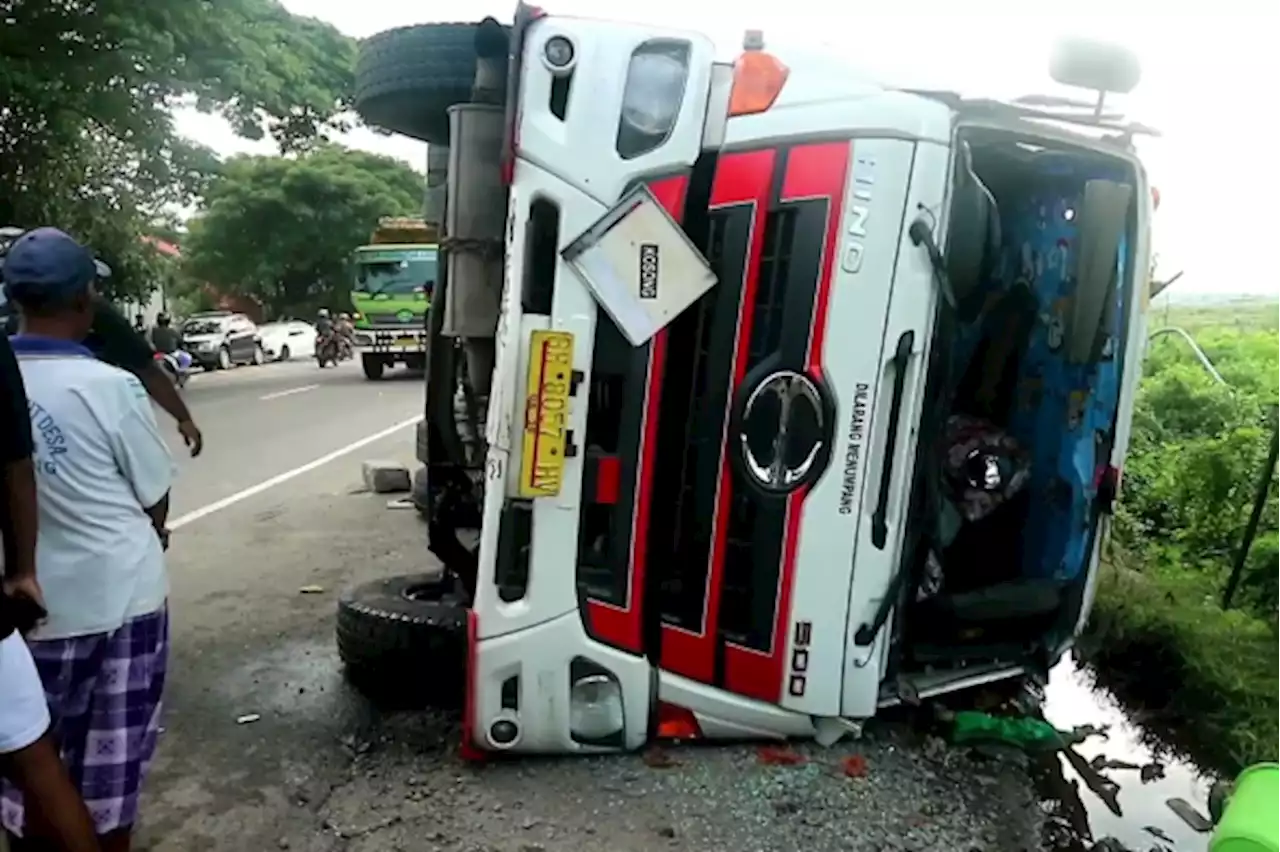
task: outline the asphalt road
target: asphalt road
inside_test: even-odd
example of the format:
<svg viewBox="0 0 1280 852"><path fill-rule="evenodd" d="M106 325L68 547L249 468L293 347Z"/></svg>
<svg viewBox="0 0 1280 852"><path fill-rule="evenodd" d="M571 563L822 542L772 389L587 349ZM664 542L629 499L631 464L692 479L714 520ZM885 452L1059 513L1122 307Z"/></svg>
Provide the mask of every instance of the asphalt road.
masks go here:
<svg viewBox="0 0 1280 852"><path fill-rule="evenodd" d="M185 389L185 399L205 437L205 449L199 457L191 459L168 416L157 410L157 415L171 444L178 467L178 479L172 498L171 516L175 519L307 464L422 413L424 398L423 375L402 369L393 370L380 382L367 381L355 361L321 370L313 361L293 361L194 375ZM412 428L406 427L410 443L413 438Z"/></svg>

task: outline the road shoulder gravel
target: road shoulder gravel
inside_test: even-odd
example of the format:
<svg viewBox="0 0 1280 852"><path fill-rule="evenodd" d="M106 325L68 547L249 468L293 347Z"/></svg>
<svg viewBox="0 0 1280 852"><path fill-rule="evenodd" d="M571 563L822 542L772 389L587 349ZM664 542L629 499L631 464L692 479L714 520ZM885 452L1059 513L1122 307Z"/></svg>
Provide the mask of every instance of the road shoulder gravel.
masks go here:
<svg viewBox="0 0 1280 852"><path fill-rule="evenodd" d="M661 761L636 755L571 760L501 761L475 767L456 758L456 719L432 713L381 714L343 685L331 636L336 595L346 584L427 568L424 526L414 513L387 510L385 497L348 493L358 487L358 463L316 471L182 530L172 549L174 640L166 731L147 791L137 849L155 852L280 849L359 852L489 852L691 850L738 852L869 850L1011 850L1039 848L1042 815L1023 770L1001 764L981 764L948 749L923 749L902 729L872 725L863 740L826 749L806 745L795 748L804 761L792 766L763 762L756 746L673 749ZM369 456L404 455L402 437L369 448ZM865 761L865 776L849 778L841 759L856 754Z"/></svg>

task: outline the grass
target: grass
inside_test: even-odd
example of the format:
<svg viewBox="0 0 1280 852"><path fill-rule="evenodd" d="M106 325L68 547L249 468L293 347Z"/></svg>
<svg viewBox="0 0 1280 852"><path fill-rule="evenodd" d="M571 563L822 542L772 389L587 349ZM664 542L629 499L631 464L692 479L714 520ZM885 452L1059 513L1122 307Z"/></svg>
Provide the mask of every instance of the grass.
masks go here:
<svg viewBox="0 0 1280 852"><path fill-rule="evenodd" d="M1220 589L1206 587L1204 575L1147 567L1139 573L1118 557L1102 567L1096 603L1080 650L1099 673L1100 681L1129 705L1139 705L1144 723L1172 734L1175 745L1189 754L1201 767L1232 777L1243 767L1261 760L1275 761L1279 753L1277 716L1280 711L1280 682L1277 677L1278 641L1274 623L1237 610L1223 612L1219 606Z"/></svg>

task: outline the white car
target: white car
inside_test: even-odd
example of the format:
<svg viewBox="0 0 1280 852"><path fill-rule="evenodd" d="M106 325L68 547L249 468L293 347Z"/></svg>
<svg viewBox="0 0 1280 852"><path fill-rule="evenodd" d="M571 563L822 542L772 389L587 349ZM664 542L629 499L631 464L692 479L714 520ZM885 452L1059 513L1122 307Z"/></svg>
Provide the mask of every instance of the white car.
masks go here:
<svg viewBox="0 0 1280 852"><path fill-rule="evenodd" d="M314 357L315 351L316 328L309 323L299 320L269 323L259 326L259 332L264 352L269 360L286 361L296 357Z"/></svg>

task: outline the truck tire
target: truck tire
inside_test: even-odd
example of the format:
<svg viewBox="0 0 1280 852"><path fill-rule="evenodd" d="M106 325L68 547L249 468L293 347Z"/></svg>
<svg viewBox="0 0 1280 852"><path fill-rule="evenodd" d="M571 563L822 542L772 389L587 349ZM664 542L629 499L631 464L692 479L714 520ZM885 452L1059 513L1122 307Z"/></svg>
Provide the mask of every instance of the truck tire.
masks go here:
<svg viewBox="0 0 1280 852"><path fill-rule="evenodd" d="M368 123L430 144L448 146L450 139L448 107L469 101L476 70L475 38L479 23L438 23L401 27L376 34L361 44L356 67L355 107L359 115Z"/></svg>
<svg viewBox="0 0 1280 852"><path fill-rule="evenodd" d="M361 359L362 370L367 379L375 381L382 379L386 365L382 359L374 355L364 354Z"/></svg>
<svg viewBox="0 0 1280 852"><path fill-rule="evenodd" d="M428 478L428 469L425 464L412 475L411 500L420 516L426 520L430 520L432 504Z"/></svg>
<svg viewBox="0 0 1280 852"><path fill-rule="evenodd" d="M339 600L336 627L337 648L348 680L374 702L393 708L441 707L454 709L462 704L465 683L467 611L451 584L427 575L407 575L388 578L360 585L344 593Z"/></svg>

